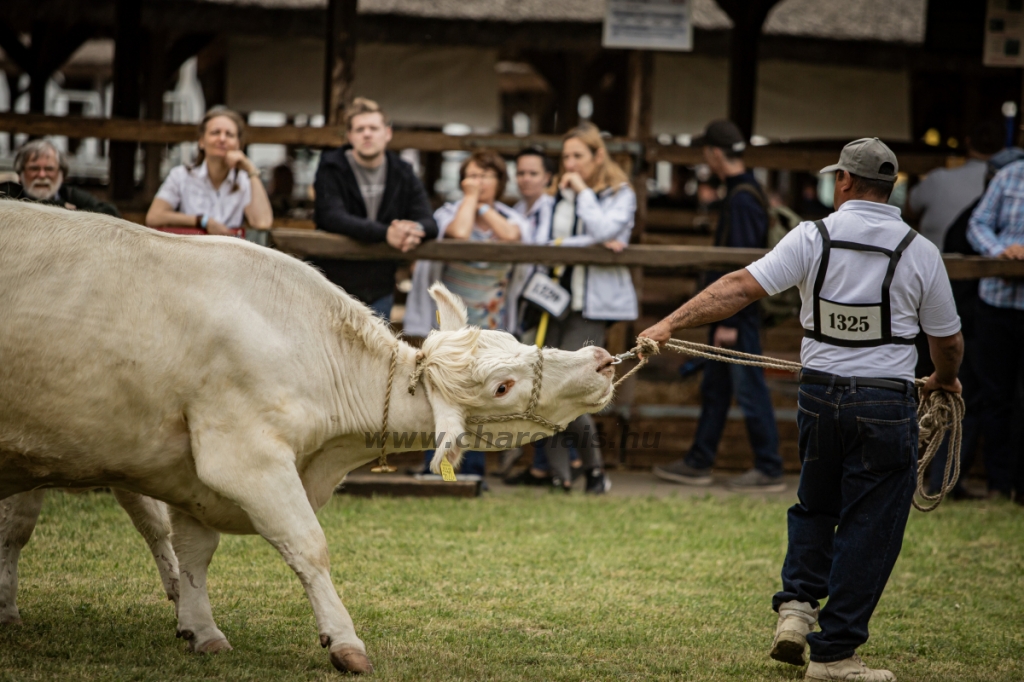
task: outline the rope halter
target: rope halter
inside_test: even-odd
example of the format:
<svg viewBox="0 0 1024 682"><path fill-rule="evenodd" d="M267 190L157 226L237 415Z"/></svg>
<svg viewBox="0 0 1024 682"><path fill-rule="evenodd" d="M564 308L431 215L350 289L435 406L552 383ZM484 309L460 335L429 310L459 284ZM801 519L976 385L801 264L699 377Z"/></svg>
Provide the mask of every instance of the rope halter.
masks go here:
<svg viewBox="0 0 1024 682"><path fill-rule="evenodd" d="M556 433L562 431L564 427L554 423L536 414L536 409L539 399L542 385L543 365L543 350L538 348L533 370L534 374L534 380L530 397L526 411L504 415L484 416L471 416L467 418L467 424L480 424L515 421L521 420L533 422L544 428L549 429Z"/></svg>

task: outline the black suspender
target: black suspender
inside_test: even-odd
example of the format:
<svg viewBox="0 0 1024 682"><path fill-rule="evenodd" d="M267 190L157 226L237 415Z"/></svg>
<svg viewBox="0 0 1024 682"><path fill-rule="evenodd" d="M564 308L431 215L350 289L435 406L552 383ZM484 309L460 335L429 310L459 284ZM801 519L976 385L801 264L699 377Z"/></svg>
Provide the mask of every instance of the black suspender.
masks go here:
<svg viewBox="0 0 1024 682"><path fill-rule="evenodd" d="M913 345L915 340L911 338L896 337L892 335L890 287L898 264L905 250L918 234L911 229L893 251L878 246L839 240L832 240L823 221L818 219L815 223L822 240L822 254L813 289L813 330L805 330L805 336L816 341L844 347L874 347L893 344L900 345ZM876 304L846 304L821 298L821 293L825 280L833 248L888 255L889 262L881 287L881 301ZM836 317L839 318L838 332L825 332L822 311L822 302L827 304L832 311L829 315L830 328L836 329ZM875 318L880 327L877 337L871 327ZM861 312L869 313L866 315L857 315ZM845 334L842 338L836 334Z"/></svg>

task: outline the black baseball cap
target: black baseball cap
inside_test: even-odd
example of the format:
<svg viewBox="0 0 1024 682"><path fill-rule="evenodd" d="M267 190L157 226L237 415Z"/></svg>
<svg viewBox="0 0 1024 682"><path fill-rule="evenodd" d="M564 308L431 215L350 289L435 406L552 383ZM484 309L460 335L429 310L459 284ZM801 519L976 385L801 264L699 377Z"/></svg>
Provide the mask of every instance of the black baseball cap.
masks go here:
<svg viewBox="0 0 1024 682"><path fill-rule="evenodd" d="M716 147L736 153L742 152L747 146L746 140L739 128L729 120L718 120L709 123L703 134L692 140L691 146L706 147L704 146Z"/></svg>

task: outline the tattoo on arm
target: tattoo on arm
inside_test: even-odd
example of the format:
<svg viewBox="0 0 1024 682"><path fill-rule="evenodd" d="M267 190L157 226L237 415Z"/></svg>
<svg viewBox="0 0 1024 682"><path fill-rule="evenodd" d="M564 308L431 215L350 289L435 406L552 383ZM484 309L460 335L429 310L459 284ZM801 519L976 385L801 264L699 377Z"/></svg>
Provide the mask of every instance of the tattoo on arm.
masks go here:
<svg viewBox="0 0 1024 682"><path fill-rule="evenodd" d="M752 302L734 273L723 277L686 303L669 316L669 323L674 328L690 328L707 324L724 319L734 314Z"/></svg>

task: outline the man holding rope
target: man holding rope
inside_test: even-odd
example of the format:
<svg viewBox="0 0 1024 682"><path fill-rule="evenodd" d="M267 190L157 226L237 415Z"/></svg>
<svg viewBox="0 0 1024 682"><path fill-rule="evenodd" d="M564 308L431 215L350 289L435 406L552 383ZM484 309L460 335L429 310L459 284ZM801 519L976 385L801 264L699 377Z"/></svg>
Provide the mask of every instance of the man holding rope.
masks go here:
<svg viewBox="0 0 1024 682"><path fill-rule="evenodd" d="M902 222L899 209L886 204L899 171L894 153L876 138L853 141L842 150L839 162L820 171L836 173L834 213L822 221L801 223L761 260L724 277L640 336L665 345L674 330L703 326L730 316L758 299L798 286L802 299L801 320L806 332L802 345L798 421L802 468L797 503L788 512L788 551L782 571L782 589L772 600L779 617L770 657L794 665L804 666L805 647L810 646L810 662L804 679L894 682L892 672L867 668L855 652L868 638L868 623L899 554L915 488L918 447L918 423L913 371L916 361L914 338L921 328L928 335L930 354L936 369L922 388L925 396L938 389L960 394L957 372L964 351L950 284L937 248ZM829 599L819 615L819 600Z"/></svg>

